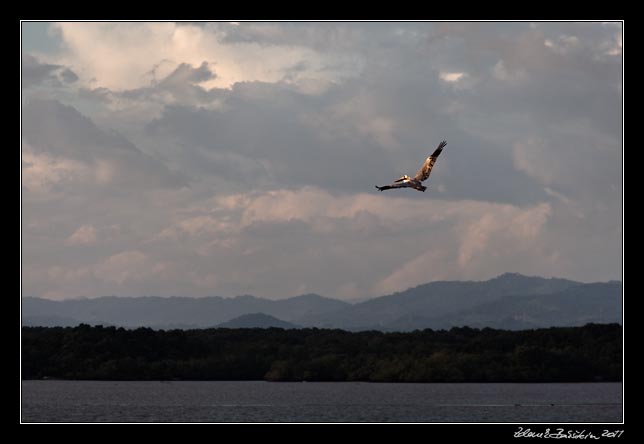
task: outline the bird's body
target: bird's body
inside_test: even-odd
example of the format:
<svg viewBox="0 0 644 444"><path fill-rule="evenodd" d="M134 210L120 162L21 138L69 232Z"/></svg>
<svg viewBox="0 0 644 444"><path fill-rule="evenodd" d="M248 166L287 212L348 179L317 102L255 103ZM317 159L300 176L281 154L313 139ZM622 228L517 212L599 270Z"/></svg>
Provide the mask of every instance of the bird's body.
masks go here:
<svg viewBox="0 0 644 444"><path fill-rule="evenodd" d="M425 191L427 187L423 186L420 181L413 179L406 175L405 175L393 182L391 185L377 186L375 187L381 191L390 189L401 188L413 188L419 191Z"/></svg>
<svg viewBox="0 0 644 444"><path fill-rule="evenodd" d="M412 188L423 192L428 188L422 185L423 181L427 180L436 161L442 150L446 145L446 141L442 141L433 153L426 160L414 177L412 178L406 175L404 175L389 185L379 186L375 187L380 191L398 188Z"/></svg>

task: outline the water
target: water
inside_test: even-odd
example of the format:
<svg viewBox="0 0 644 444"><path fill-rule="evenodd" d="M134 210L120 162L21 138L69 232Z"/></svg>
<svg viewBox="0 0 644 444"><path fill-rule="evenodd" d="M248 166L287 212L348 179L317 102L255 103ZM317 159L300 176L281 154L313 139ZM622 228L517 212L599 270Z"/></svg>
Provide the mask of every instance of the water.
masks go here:
<svg viewBox="0 0 644 444"><path fill-rule="evenodd" d="M497 384L493 383L423 384L337 383L300 383L184 381L161 382L59 381L22 381L22 422L423 422L432 423L441 422L560 423L564 422L605 423L622 421L622 383Z"/></svg>

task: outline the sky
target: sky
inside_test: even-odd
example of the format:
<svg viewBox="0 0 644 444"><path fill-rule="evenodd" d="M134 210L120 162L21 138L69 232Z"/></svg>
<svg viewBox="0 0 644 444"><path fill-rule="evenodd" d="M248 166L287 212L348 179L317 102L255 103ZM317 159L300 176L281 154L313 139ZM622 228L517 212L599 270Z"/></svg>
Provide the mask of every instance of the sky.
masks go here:
<svg viewBox="0 0 644 444"><path fill-rule="evenodd" d="M275 300L310 293L351 301L388 294L436 280L486 280L506 272L591 282L622 279L623 191L623 63L621 22L25 22L21 23L21 177L22 295L56 299L106 296L232 296L248 294ZM387 184L404 174L413 175L442 139L448 141L422 193L411 189L378 192L373 186Z"/></svg>

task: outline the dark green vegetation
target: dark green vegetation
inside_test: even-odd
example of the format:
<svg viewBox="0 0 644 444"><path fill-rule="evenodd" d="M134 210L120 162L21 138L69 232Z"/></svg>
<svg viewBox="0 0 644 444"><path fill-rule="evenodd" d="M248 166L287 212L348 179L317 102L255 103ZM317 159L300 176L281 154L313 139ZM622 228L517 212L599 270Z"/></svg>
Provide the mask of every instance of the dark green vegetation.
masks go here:
<svg viewBox="0 0 644 444"><path fill-rule="evenodd" d="M536 330L510 331L489 329L455 328L437 331L427 330L408 333L385 333L376 331L350 332L339 330L302 329L298 330L268 329L219 329L158 331L147 328L131 329L83 325L75 327L23 327L22 332L22 370L24 379L57 378L74 379L128 380L186 379L195 380L356 381L426 382L493 381L497 382L576 381L620 381L622 370L622 327L617 324L591 324L581 327L556 327Z"/></svg>

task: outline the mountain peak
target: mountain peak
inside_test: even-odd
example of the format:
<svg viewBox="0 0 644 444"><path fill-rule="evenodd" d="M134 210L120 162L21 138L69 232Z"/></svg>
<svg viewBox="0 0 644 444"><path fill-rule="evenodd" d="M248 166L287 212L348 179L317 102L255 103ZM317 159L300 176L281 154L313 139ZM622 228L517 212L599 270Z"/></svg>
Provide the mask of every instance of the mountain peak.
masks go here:
<svg viewBox="0 0 644 444"><path fill-rule="evenodd" d="M492 279L508 279L529 278L535 278L544 279L544 278L529 276L514 272L507 272L500 275Z"/></svg>
<svg viewBox="0 0 644 444"><path fill-rule="evenodd" d="M314 293L306 293L308 294L304 294L288 298L287 300L294 301L294 300L307 301L309 301L330 300L331 299Z"/></svg>
<svg viewBox="0 0 644 444"><path fill-rule="evenodd" d="M252 295L245 294L243 295L238 295L233 298L233 299L238 300L253 300L258 299L258 298Z"/></svg>
<svg viewBox="0 0 644 444"><path fill-rule="evenodd" d="M256 313L244 314L228 321L217 325L216 328L281 328L288 329L297 328L298 326L263 313Z"/></svg>

